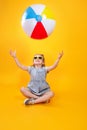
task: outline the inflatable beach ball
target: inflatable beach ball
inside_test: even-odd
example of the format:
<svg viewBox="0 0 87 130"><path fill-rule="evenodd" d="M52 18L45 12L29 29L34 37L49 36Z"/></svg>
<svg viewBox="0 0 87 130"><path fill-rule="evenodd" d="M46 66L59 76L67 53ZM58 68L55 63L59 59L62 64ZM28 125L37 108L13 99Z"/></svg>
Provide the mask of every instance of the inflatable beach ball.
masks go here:
<svg viewBox="0 0 87 130"><path fill-rule="evenodd" d="M52 13L51 12L45 5L41 4L36 4L29 6L24 13L22 17L22 21L20 22L22 22L22 26L24 31L30 38L37 39L42 39L46 38L53 32L56 22L54 18Z"/></svg>

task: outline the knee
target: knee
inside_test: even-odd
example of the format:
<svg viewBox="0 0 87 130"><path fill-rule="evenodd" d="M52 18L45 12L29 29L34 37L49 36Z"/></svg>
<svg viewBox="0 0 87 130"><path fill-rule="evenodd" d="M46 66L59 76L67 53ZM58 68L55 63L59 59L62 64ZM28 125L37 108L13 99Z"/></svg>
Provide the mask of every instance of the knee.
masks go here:
<svg viewBox="0 0 87 130"><path fill-rule="evenodd" d="M22 92L23 93L25 89L23 86L21 89L20 87L20 92Z"/></svg>
<svg viewBox="0 0 87 130"><path fill-rule="evenodd" d="M54 97L54 92L52 90L50 93L51 98L52 97Z"/></svg>

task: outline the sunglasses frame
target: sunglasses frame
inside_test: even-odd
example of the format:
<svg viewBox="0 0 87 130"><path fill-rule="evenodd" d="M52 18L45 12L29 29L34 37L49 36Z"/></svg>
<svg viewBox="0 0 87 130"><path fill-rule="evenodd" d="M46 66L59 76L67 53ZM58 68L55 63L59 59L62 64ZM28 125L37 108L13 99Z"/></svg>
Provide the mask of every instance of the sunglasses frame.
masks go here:
<svg viewBox="0 0 87 130"><path fill-rule="evenodd" d="M34 59L38 59L42 60L44 58L41 56L35 56Z"/></svg>

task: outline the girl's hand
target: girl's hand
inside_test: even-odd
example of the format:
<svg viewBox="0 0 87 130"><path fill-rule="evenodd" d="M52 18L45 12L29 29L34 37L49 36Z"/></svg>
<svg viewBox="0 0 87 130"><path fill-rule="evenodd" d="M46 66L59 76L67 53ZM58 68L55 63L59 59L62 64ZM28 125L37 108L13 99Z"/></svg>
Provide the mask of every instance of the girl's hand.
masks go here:
<svg viewBox="0 0 87 130"><path fill-rule="evenodd" d="M10 50L10 55L14 58L16 58L16 51L14 51Z"/></svg>
<svg viewBox="0 0 87 130"><path fill-rule="evenodd" d="M63 50L60 54L59 52L58 59L60 60L62 57L64 53L63 54Z"/></svg>

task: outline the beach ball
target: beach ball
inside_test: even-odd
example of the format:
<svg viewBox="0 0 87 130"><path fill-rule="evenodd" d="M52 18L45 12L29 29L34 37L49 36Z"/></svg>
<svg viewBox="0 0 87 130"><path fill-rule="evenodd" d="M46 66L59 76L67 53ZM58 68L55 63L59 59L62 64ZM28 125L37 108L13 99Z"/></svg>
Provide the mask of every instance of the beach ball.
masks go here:
<svg viewBox="0 0 87 130"><path fill-rule="evenodd" d="M24 31L30 38L37 39L43 39L48 37L53 31L55 27L56 21L54 18L52 13L51 10L50 10L45 6L47 5L41 4L34 4L32 5L27 8L22 16L22 22L21 20L22 26L22 27Z"/></svg>

